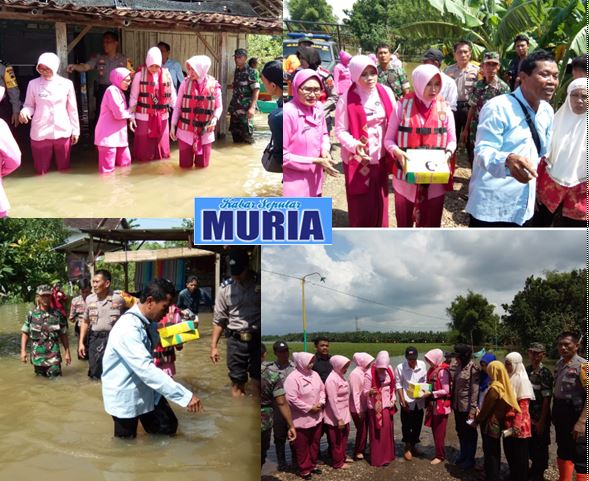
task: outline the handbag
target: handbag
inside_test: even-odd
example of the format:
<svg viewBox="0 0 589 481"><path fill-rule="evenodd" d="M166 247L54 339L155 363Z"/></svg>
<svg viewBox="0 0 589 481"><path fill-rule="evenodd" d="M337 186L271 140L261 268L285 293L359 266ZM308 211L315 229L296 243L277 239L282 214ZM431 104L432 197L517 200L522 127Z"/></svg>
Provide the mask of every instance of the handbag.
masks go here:
<svg viewBox="0 0 589 481"><path fill-rule="evenodd" d="M273 136L270 141L266 147L263 153L261 161L264 168L267 172L278 173L283 173L282 162L282 156L279 158L277 158L274 148L273 141Z"/></svg>

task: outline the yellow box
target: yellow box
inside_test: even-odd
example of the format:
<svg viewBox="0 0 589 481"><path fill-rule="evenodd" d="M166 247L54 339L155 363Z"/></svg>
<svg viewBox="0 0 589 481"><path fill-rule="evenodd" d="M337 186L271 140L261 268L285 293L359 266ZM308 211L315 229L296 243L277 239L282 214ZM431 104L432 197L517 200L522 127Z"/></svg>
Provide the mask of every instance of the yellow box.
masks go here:
<svg viewBox="0 0 589 481"><path fill-rule="evenodd" d="M447 184L450 179L450 169L446 157L445 151L441 149L407 149L406 152L409 158L405 163L404 172L406 182L414 184Z"/></svg>
<svg viewBox="0 0 589 481"><path fill-rule="evenodd" d="M186 332L193 331L196 329L195 325L193 321L185 321L175 324L171 325L158 329L160 337L168 337Z"/></svg>
<svg viewBox="0 0 589 481"><path fill-rule="evenodd" d="M424 393L429 391L430 393L432 390L431 384L425 383L418 383L408 382L408 386L407 390L408 396L414 399L418 399L423 397Z"/></svg>
<svg viewBox="0 0 589 481"><path fill-rule="evenodd" d="M160 337L161 344L164 348L188 342L194 341L199 339L199 331L195 329L187 332L180 333L170 336L164 337Z"/></svg>

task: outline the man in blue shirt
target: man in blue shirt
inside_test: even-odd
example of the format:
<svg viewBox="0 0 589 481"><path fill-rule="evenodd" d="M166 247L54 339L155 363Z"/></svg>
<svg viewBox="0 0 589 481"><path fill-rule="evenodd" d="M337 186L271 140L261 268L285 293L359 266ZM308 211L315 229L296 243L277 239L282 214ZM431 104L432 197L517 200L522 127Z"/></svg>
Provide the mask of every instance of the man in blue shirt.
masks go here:
<svg viewBox="0 0 589 481"><path fill-rule="evenodd" d="M521 85L513 94L496 96L487 102L481 111L476 136L475 157L469 188L469 199L465 210L470 214L470 227L516 227L529 225L535 209L537 167L542 156L546 155L551 141L554 113L549 103L558 86L558 67L553 57L547 52L540 50L528 56L522 62L519 73Z"/></svg>
<svg viewBox="0 0 589 481"><path fill-rule="evenodd" d="M186 288L181 291L178 296L177 307L182 310L189 309L193 314L198 315L200 303L202 299L209 307L212 312L213 306L212 301L209 295L198 286L198 276L192 275L187 278L186 284Z"/></svg>
<svg viewBox="0 0 589 481"><path fill-rule="evenodd" d="M162 54L162 66L168 69L172 78L176 92L178 91L180 85L184 79L184 75L183 73L181 64L177 61L168 57L171 49L170 45L162 41L157 44L157 46L160 50Z"/></svg>
<svg viewBox="0 0 589 481"><path fill-rule="evenodd" d="M138 303L121 316L111 331L103 357L102 391L105 409L114 419L114 436L124 438L135 438L139 420L147 433L172 435L176 433L178 421L166 398L186 408L190 412L199 412L203 409L200 399L191 392L155 366L152 353L152 342L148 330L150 323L157 323L168 310L175 293L175 288L168 280L156 279L146 286Z"/></svg>

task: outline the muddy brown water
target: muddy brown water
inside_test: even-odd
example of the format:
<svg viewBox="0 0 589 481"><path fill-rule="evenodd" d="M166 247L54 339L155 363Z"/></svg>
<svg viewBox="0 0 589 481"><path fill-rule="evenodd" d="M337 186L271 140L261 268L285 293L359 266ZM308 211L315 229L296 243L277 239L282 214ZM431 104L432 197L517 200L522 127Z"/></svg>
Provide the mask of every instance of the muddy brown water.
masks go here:
<svg viewBox="0 0 589 481"><path fill-rule="evenodd" d="M175 481L193 479L205 481L260 480L260 430L259 402L250 396L236 401L231 398L225 364L213 366L208 357L211 319L211 313L200 314L201 340L187 344L178 354L176 379L197 394L204 404L206 412L192 415L176 404L170 403L179 420L178 434L174 437L147 436L140 427L137 440L123 441L113 438L113 421L103 408L100 383L88 381L86 363L73 356L72 365L63 367L63 376L53 381L35 376L31 365L20 363L20 328L30 304L0 305L0 480L29 481L68 481L72 480L95 481ZM70 341L74 348L77 342L71 328ZM222 354L224 360L224 342L220 342Z"/></svg>
<svg viewBox="0 0 589 481"><path fill-rule="evenodd" d="M121 217L193 217L193 197L254 196L281 196L281 174L267 173L261 165L262 154L270 138L266 114L256 114L255 145L233 144L230 135L214 143L209 167L205 169L179 169L178 142L171 142L171 158L157 161L138 163L134 161L130 167L117 169L113 174L99 176L97 150L92 146L75 146L72 151L72 167L68 172L60 173L54 170L41 177L34 174L28 141L19 138L19 144L23 153L23 161L19 170L2 180L12 207L8 214L13 217Z"/></svg>

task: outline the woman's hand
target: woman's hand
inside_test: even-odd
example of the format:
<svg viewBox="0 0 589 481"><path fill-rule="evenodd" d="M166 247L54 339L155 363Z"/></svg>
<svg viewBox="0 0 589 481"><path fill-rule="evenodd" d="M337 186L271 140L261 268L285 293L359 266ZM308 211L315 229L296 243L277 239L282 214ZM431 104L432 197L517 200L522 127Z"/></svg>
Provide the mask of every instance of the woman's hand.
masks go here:
<svg viewBox="0 0 589 481"><path fill-rule="evenodd" d="M135 130L137 126L135 119L130 119L129 122L129 129L132 131L130 132L135 132Z"/></svg>
<svg viewBox="0 0 589 481"><path fill-rule="evenodd" d="M215 117L213 117L210 124L206 127L205 131L210 133L214 131L217 124L217 118Z"/></svg>
<svg viewBox="0 0 589 481"><path fill-rule="evenodd" d="M170 138L172 141L176 141L177 140L176 131L176 127L171 127L170 130Z"/></svg>
<svg viewBox="0 0 589 481"><path fill-rule="evenodd" d="M19 115L19 120L21 124L27 124L31 118L31 117L28 113L21 111Z"/></svg>
<svg viewBox="0 0 589 481"><path fill-rule="evenodd" d="M314 163L322 166L323 170L329 175L336 177L339 173L334 167L335 163L328 154L324 153L321 157L314 159Z"/></svg>
<svg viewBox="0 0 589 481"><path fill-rule="evenodd" d="M395 147L394 151L393 149L393 154L399 165L401 169L404 169L405 165L409 158L407 154L404 151L397 147Z"/></svg>
<svg viewBox="0 0 589 481"><path fill-rule="evenodd" d="M71 143L72 145L76 145L77 144L79 139L79 135L72 135L71 138Z"/></svg>
<svg viewBox="0 0 589 481"><path fill-rule="evenodd" d="M361 158L369 161L370 157L367 153L368 144L360 142L357 146L356 149L356 155L360 156Z"/></svg>

